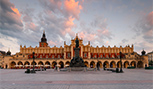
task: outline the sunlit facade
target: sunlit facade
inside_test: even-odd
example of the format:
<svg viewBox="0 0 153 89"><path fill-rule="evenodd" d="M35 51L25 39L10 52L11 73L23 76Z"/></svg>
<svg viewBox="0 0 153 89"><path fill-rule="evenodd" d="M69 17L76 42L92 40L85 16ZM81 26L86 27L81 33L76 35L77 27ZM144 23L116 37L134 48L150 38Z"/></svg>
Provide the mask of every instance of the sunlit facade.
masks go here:
<svg viewBox="0 0 153 89"><path fill-rule="evenodd" d="M87 45L84 45L83 43L83 39L80 39L77 34L74 39L71 40L71 44L69 45L66 44L66 41L64 41L64 47L59 47L53 46L55 47L49 47L47 41L45 34L45 32L43 32L43 35L40 42L39 43L39 47L36 46L35 48L31 47L32 46L28 47L20 45L20 52L15 54L16 55L7 55L2 57L0 62L1 62L1 66L4 68L18 69L21 68L32 68L33 62L33 54L31 53L35 52L35 58L34 63L36 68L44 67L49 68L54 68L58 63L62 69L63 68L69 66L71 60L74 56L75 40L77 38L79 39L80 57L82 57L84 61L86 67L93 68L95 68L98 62L100 64L100 68L103 68L104 66L107 68L114 68L121 67L120 57L119 52L122 52L122 64L123 68L127 68L129 66L134 66L137 68L142 68L146 66L148 66L148 56L144 55L140 55L133 51L134 47L133 45L124 47L120 46L120 47L113 46L115 47L109 47L111 46L106 47L102 46L103 47L92 47L90 44L90 40Z"/></svg>

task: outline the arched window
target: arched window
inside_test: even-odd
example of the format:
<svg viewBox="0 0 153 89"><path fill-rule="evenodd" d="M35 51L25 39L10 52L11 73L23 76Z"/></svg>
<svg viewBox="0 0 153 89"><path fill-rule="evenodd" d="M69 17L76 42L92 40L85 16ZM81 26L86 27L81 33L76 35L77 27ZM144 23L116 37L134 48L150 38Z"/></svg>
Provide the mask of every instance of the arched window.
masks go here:
<svg viewBox="0 0 153 89"><path fill-rule="evenodd" d="M60 58L60 55L58 55L58 58Z"/></svg>
<svg viewBox="0 0 153 89"><path fill-rule="evenodd" d="M68 53L68 57L70 57L70 53Z"/></svg>
<svg viewBox="0 0 153 89"><path fill-rule="evenodd" d="M115 58L113 54L112 57L113 58Z"/></svg>
<svg viewBox="0 0 153 89"><path fill-rule="evenodd" d="M102 58L102 55L99 57Z"/></svg>
<svg viewBox="0 0 153 89"><path fill-rule="evenodd" d="M95 57L96 58L97 58L96 54Z"/></svg>
<svg viewBox="0 0 153 89"><path fill-rule="evenodd" d="M87 53L86 54L85 52L84 57L87 57Z"/></svg>
<svg viewBox="0 0 153 89"><path fill-rule="evenodd" d="M54 58L54 55L52 55L52 58Z"/></svg>
<svg viewBox="0 0 153 89"><path fill-rule="evenodd" d="M42 55L40 55L40 58L42 58Z"/></svg>
<svg viewBox="0 0 153 89"><path fill-rule="evenodd" d="M48 55L46 55L46 58L48 58Z"/></svg>

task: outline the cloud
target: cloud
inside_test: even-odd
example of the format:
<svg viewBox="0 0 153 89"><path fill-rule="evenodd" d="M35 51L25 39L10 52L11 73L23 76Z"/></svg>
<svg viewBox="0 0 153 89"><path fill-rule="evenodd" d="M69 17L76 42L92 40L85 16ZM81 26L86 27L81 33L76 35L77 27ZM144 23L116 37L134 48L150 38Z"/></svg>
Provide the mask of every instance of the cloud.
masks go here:
<svg viewBox="0 0 153 89"><path fill-rule="evenodd" d="M137 52L141 54L141 51L144 49L147 53L153 51L152 46L150 43L144 40L140 40L142 41L136 42L134 44L134 49L138 51Z"/></svg>
<svg viewBox="0 0 153 89"><path fill-rule="evenodd" d="M17 48L19 51L19 48L18 39L10 37L11 36L6 36L0 33L1 37L0 36L0 41L1 49L0 50L3 50L7 52L9 48L10 50L13 54L16 53Z"/></svg>
<svg viewBox="0 0 153 89"><path fill-rule="evenodd" d="M123 39L122 42L123 43L128 42L128 40L127 39Z"/></svg>
<svg viewBox="0 0 153 89"><path fill-rule="evenodd" d="M74 20L79 20L79 14L81 9L82 11L82 7L83 6L79 5L79 1L71 0L63 0L65 1L57 0L49 0L51 1L46 0L42 1L44 2L40 1L40 5L44 6L43 7L43 12L41 12L39 15L39 20L37 24L42 26L39 27L42 28L48 32L49 33L50 33L48 37L49 39L49 41L53 41L54 42L58 40L61 41L67 40L65 41L70 41L71 38L75 36L75 32L71 29L77 26L74 24ZM56 44L60 46L62 45L60 44ZM41 13L45 13L43 14Z"/></svg>
<svg viewBox="0 0 153 89"><path fill-rule="evenodd" d="M152 43L153 43L153 38L152 40L153 36L153 11L151 12L146 16L141 18L135 25L133 29L137 34L138 37L141 33L143 36L143 40L144 38L147 42Z"/></svg>
<svg viewBox="0 0 153 89"><path fill-rule="evenodd" d="M0 20L0 29L1 27L4 31L4 28L6 30L10 30L8 29L13 28L11 29L15 31L16 30L20 31L18 30L22 30L23 24L22 25L21 15L18 10L19 9L15 8L14 4L10 3L9 0L2 0L0 1L1 3L0 11L2 19L1 17Z"/></svg>
<svg viewBox="0 0 153 89"><path fill-rule="evenodd" d="M24 22L33 22L34 15L33 15L35 12L36 11L32 8L25 8L27 9L23 9L21 12L21 13L23 17L22 18Z"/></svg>
<svg viewBox="0 0 153 89"><path fill-rule="evenodd" d="M25 24L25 28L27 29L34 30L32 31L36 30L37 27L34 23L30 22L32 23L27 23Z"/></svg>
<svg viewBox="0 0 153 89"><path fill-rule="evenodd" d="M80 11L84 8L80 5L79 6L79 1L75 2L75 0L65 0L64 3L64 8L66 12L64 13L67 14L69 15L67 16L72 16L76 18L77 19L79 19L79 15Z"/></svg>
<svg viewBox="0 0 153 89"><path fill-rule="evenodd" d="M81 31L78 32L80 37L84 39L82 40L84 40L86 44L87 41L91 41L93 43L90 43L94 46L101 46L101 44L109 45L108 44L109 41L107 40L111 40L113 36L113 34L111 33L107 23L107 18L103 18L102 16L95 16L95 17L91 22L87 23L83 22L84 21L80 22L80 27Z"/></svg>

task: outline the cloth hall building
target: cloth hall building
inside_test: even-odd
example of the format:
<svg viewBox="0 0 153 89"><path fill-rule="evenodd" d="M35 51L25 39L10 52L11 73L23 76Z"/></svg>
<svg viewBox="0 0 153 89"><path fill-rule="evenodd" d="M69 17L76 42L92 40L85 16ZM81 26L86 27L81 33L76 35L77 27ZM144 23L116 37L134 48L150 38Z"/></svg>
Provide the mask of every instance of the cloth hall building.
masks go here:
<svg viewBox="0 0 153 89"><path fill-rule="evenodd" d="M120 52L122 52L122 64L123 68L127 68L129 66L134 66L137 68L143 68L146 66L148 66L148 56L145 55L145 51L142 51L142 55L137 54L139 53L134 52L134 47L133 45L124 47L120 46L120 47L113 46L115 47L109 47L111 46L106 47L102 46L103 47L92 47L90 44L90 40L87 45L85 45L83 44L83 40L78 37L78 35L73 39L71 40L71 44L69 45L68 46L64 40L64 47L59 47L53 46L55 47L49 47L47 41L46 36L44 31L40 42L39 43L39 47L28 47L20 45L20 52L16 53L15 55L11 55L9 50L6 55L0 55L0 66L4 68L10 68L14 69L23 68L32 68L32 66L34 62L36 68L44 67L49 68L53 68L58 64L62 68L69 66L71 60L74 56L75 41L77 37L79 39L80 57L82 57L84 61L84 63L86 67L95 68L98 62L100 64L100 68L103 68L104 66L107 68L116 68L121 66L120 57L119 51ZM35 59L33 63L33 61L33 52L35 52Z"/></svg>

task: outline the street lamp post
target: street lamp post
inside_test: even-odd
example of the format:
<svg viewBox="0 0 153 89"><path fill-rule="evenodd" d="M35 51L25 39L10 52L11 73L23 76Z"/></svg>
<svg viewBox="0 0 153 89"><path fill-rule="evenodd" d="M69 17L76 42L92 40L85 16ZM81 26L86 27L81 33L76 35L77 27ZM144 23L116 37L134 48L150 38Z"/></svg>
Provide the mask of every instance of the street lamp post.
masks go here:
<svg viewBox="0 0 153 89"><path fill-rule="evenodd" d="M34 57L35 52L33 52L33 69L31 73L35 73L35 71L34 68L35 70L34 63L35 55Z"/></svg>
<svg viewBox="0 0 153 89"><path fill-rule="evenodd" d="M120 61L121 65L120 72L123 72L122 67L122 53L120 51Z"/></svg>
<svg viewBox="0 0 153 89"><path fill-rule="evenodd" d="M152 58L152 53L151 56L151 67L153 63Z"/></svg>
<svg viewBox="0 0 153 89"><path fill-rule="evenodd" d="M99 70L99 52L98 54L97 57L98 55L97 60L97 70Z"/></svg>

